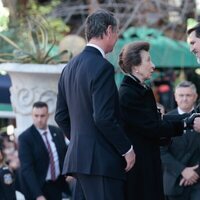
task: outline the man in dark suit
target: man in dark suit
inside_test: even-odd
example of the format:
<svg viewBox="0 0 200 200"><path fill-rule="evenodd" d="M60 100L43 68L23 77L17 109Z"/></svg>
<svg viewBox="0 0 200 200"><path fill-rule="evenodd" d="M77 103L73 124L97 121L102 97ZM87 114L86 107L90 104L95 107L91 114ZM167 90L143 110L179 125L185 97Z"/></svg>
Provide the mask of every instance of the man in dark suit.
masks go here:
<svg viewBox="0 0 200 200"><path fill-rule="evenodd" d="M22 189L27 200L62 200L62 192L68 190L68 186L65 180L65 177L61 175L62 165L63 167L64 158L67 151L67 147L64 135L59 128L47 124L48 118L49 117L47 104L43 102L36 102L33 106L32 112L33 124L27 129L19 136L19 157L21 166L20 167L20 173L22 184Z"/></svg>
<svg viewBox="0 0 200 200"><path fill-rule="evenodd" d="M200 181L199 177L200 151L200 134L192 130L188 130L180 137L176 137L172 138L172 142L169 146L161 147L161 157L163 165L163 171L164 190L165 194L169 200L199 200L200 196ZM195 108L195 104L197 97L197 93L196 88L194 84L188 81L182 81L175 89L175 99L177 103L178 107L167 114L172 115L181 115L187 113L196 112Z"/></svg>
<svg viewBox="0 0 200 200"><path fill-rule="evenodd" d="M105 54L112 51L118 36L118 27L117 22L112 13L104 10L98 10L89 16L86 21L85 33L88 43L84 50L70 61L62 72L59 82L56 114L55 119L59 125L68 136L70 140L68 151L65 160L63 173L75 176L77 181L75 191L74 199L101 200L109 199L110 200L124 200L124 195L123 188L124 184L125 172L131 169L135 161L135 156L130 142L125 135L120 125L119 116L118 97L118 93L114 78L114 66L105 59Z"/></svg>

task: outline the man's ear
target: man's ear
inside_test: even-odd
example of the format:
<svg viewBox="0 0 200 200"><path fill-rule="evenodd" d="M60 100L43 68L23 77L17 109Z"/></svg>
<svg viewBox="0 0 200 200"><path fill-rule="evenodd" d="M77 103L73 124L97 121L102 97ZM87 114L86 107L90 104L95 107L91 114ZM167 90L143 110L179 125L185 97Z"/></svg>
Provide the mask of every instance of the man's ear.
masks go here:
<svg viewBox="0 0 200 200"><path fill-rule="evenodd" d="M199 94L195 93L195 101L197 101L198 95Z"/></svg>
<svg viewBox="0 0 200 200"><path fill-rule="evenodd" d="M106 35L110 37L112 35L113 29L112 31L112 27L113 26L109 25L106 31Z"/></svg>

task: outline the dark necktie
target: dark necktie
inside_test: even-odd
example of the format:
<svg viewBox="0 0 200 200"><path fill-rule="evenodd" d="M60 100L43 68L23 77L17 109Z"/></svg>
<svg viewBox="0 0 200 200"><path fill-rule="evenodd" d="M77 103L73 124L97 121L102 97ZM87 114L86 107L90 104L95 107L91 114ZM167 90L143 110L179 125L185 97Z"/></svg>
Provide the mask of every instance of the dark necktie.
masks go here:
<svg viewBox="0 0 200 200"><path fill-rule="evenodd" d="M42 134L44 134L46 142L46 144L49 156L50 164L50 170L51 176L51 180L54 180L52 181L56 180L55 167L55 163L54 162L52 150L48 139L47 136L47 132L46 131Z"/></svg>

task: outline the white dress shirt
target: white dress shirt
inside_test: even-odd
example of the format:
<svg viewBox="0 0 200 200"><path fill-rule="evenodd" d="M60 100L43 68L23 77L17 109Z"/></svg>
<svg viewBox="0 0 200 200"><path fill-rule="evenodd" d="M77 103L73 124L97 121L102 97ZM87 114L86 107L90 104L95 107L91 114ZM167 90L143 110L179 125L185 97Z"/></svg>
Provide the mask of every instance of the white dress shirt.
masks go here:
<svg viewBox="0 0 200 200"><path fill-rule="evenodd" d="M95 48L98 49L104 58L106 57L104 50L98 46L94 44L89 43L85 46L90 46Z"/></svg>
<svg viewBox="0 0 200 200"><path fill-rule="evenodd" d="M182 110L182 109L178 107L177 109L179 114L181 115L182 114L186 113L186 112ZM188 112L188 113L193 111L194 109L194 107Z"/></svg>
<svg viewBox="0 0 200 200"><path fill-rule="evenodd" d="M50 145L52 152L55 166L55 170L56 178L60 175L59 160L58 154L56 149L55 142L54 144L52 136L49 129L50 128L45 129L47 130L37 129L41 135L42 138L47 148L46 140L45 137L44 132L47 132L46 135ZM50 163L48 169L48 170L46 178L46 180L51 180L50 165Z"/></svg>

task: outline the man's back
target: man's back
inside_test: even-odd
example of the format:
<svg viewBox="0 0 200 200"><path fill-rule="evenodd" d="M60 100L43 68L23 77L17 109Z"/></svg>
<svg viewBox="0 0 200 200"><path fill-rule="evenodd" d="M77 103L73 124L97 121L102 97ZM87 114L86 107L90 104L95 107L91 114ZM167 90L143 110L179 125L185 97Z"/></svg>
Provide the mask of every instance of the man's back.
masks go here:
<svg viewBox="0 0 200 200"><path fill-rule="evenodd" d="M111 199L109 200L123 199L123 184L124 172L129 170L133 165L135 160L135 156L130 143L120 126L117 111L118 104L117 103L118 99L117 90L114 79L114 67L104 58L107 53L112 51L118 37L118 27L117 20L110 11L102 10L98 10L87 17L85 25L85 33L88 44L81 54L71 60L63 71L61 75L58 87L58 92L57 105L55 119L58 124L70 139L70 143L64 165L63 173L72 174L76 175L77 183L75 189L79 191L75 193L74 199L81 199L80 196L82 196L86 199L90 200ZM128 165L125 166L125 160Z"/></svg>
<svg viewBox="0 0 200 200"><path fill-rule="evenodd" d="M121 157L117 154L115 149L110 145L109 141L114 139L112 135L117 133L113 133L112 127L116 126L117 121L115 121L118 115L117 98L117 89L114 80L114 70L112 65L107 60L103 58L100 52L96 49L92 47L86 47L84 51L77 57L72 60L65 68L63 72L59 83L60 91L65 91L62 95L66 100L67 104L71 106L68 107L70 118L70 143L65 164L64 173L68 172L69 173L78 172L86 174L92 174L123 178L125 165ZM113 166L112 165L116 167L110 172L109 166ZM81 164L87 160L87 163ZM102 162L102 157L105 160ZM116 141L110 141L111 142L118 142Z"/></svg>

